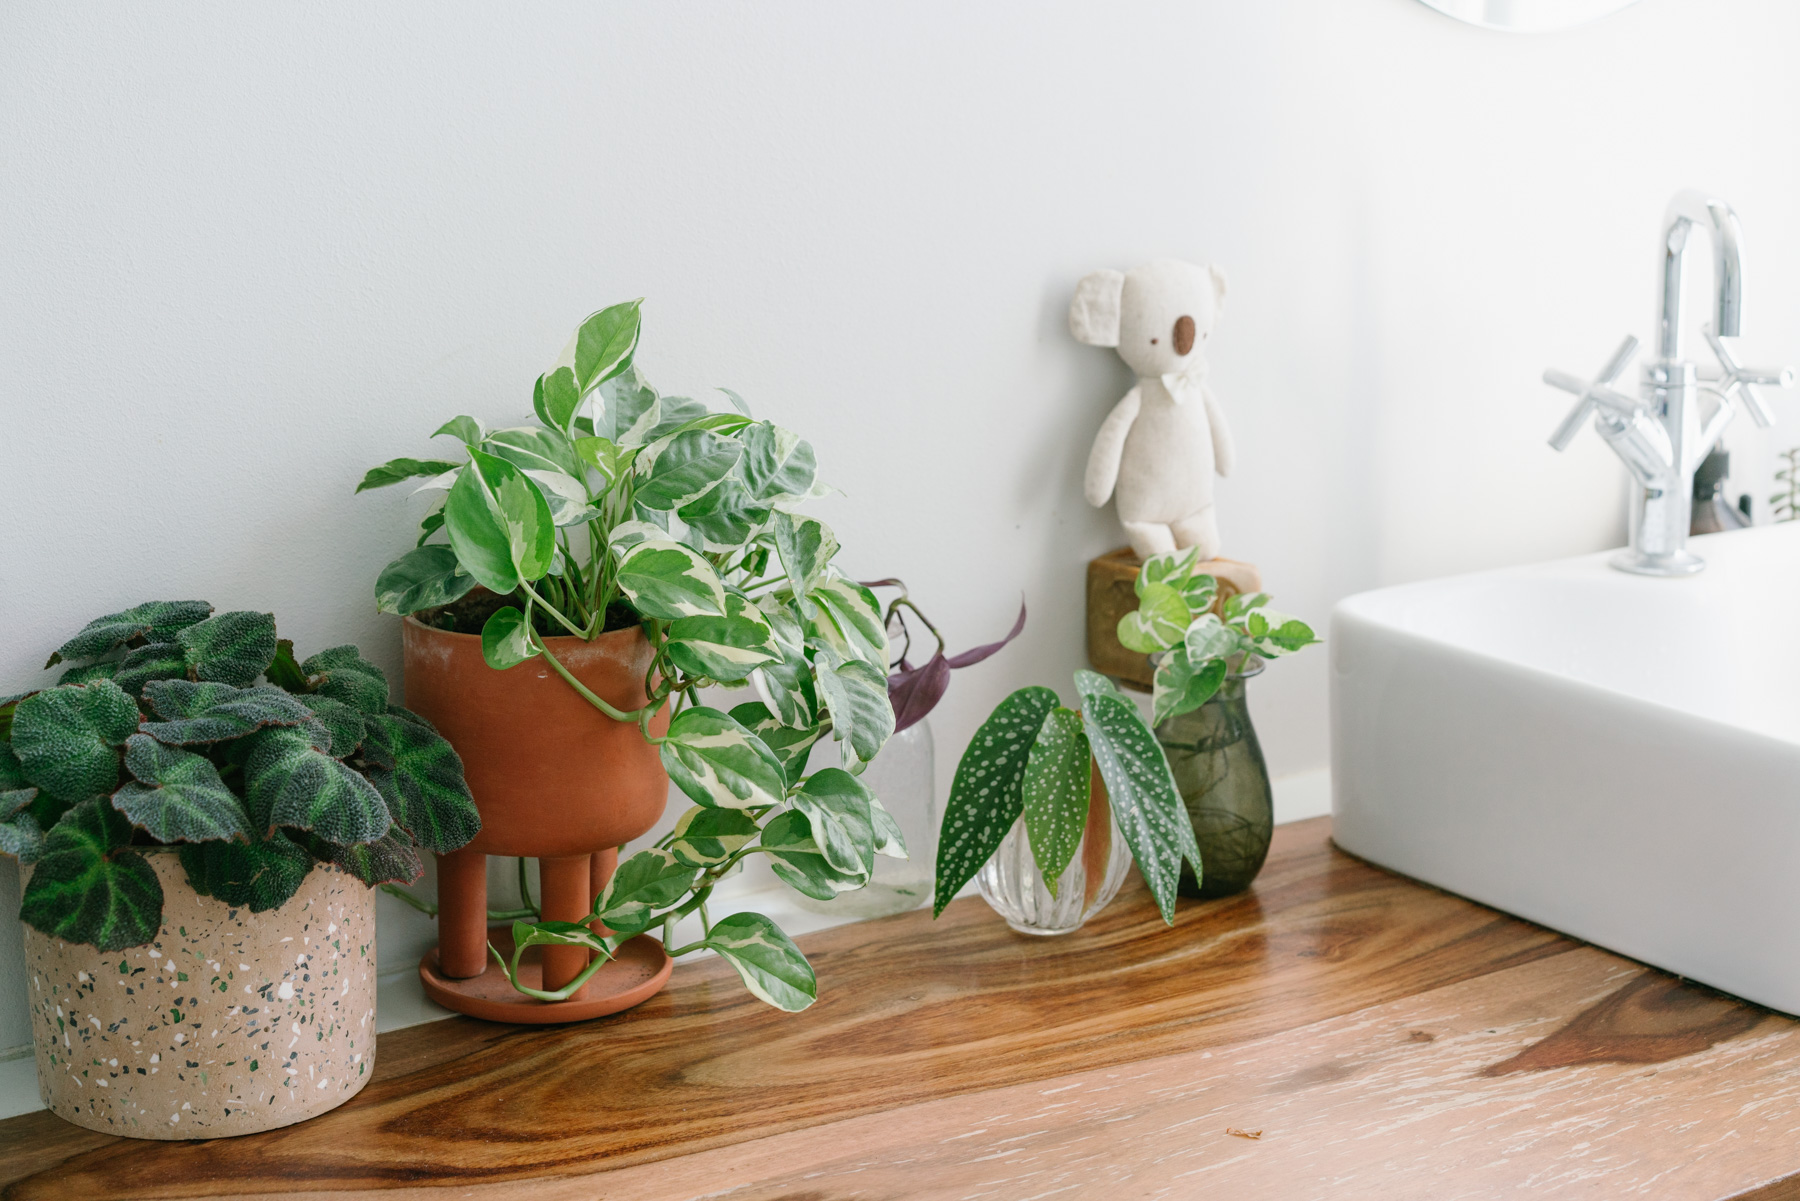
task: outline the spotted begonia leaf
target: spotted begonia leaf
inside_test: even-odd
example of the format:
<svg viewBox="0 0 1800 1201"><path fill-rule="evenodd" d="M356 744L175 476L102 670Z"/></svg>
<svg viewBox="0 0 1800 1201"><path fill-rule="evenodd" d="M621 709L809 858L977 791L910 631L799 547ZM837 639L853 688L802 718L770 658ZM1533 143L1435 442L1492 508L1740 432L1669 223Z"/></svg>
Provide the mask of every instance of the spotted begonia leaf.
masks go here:
<svg viewBox="0 0 1800 1201"><path fill-rule="evenodd" d="M1079 713L1058 707L1047 716L1030 751L1022 782L1023 814L1033 858L1052 896L1057 896L1057 882L1074 857L1085 829L1088 815L1091 772L1091 752Z"/></svg>
<svg viewBox="0 0 1800 1201"><path fill-rule="evenodd" d="M995 852L1023 809L1022 782L1030 751L1048 714L1058 706L1058 698L1051 689L1033 686L1017 690L1001 702L976 733L959 762L945 809L937 859L934 915L939 913Z"/></svg>

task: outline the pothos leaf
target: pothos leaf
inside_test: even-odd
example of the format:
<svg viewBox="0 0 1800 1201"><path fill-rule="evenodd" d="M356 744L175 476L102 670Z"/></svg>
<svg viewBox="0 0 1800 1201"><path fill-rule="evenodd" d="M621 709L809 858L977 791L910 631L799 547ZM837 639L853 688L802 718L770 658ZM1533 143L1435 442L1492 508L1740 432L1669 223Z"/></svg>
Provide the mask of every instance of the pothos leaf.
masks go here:
<svg viewBox="0 0 1800 1201"><path fill-rule="evenodd" d="M827 565L839 548L838 541L827 526L816 519L781 511L772 516L772 525L778 553L791 585L797 594L809 593L822 579Z"/></svg>
<svg viewBox="0 0 1800 1201"><path fill-rule="evenodd" d="M980 727L959 761L945 809L936 866L935 917L994 853L1023 810L1022 782L1030 751L1048 714L1059 705L1057 695L1046 687L1026 687L1007 696Z"/></svg>
<svg viewBox="0 0 1800 1201"><path fill-rule="evenodd" d="M502 458L474 449L470 451L472 470L463 470L452 486L445 505L446 533L464 570L495 593L504 595L515 590L521 581L538 580L548 568L555 550L555 528L547 502L539 489L516 466Z"/></svg>
<svg viewBox="0 0 1800 1201"><path fill-rule="evenodd" d="M111 805L135 825L162 843L192 843L228 839L248 840L251 835L248 817L239 799L225 785L212 761L200 755L162 743L142 732L128 739L124 763L134 777L112 796Z"/></svg>
<svg viewBox="0 0 1800 1201"><path fill-rule="evenodd" d="M618 934L636 934L648 928L654 920L656 910L672 904L687 892L694 881L697 870L669 851L654 848L638 852L620 863L599 900L600 921Z"/></svg>
<svg viewBox="0 0 1800 1201"><path fill-rule="evenodd" d="M621 374L629 367L637 345L641 324L641 298L607 307L589 316L578 329L573 340L572 354L567 353L579 391L584 395L591 389Z"/></svg>
<svg viewBox="0 0 1800 1201"><path fill-rule="evenodd" d="M459 465L453 462L400 457L369 470L356 488L356 493L395 484L407 479L422 476L435 476L454 469Z"/></svg>
<svg viewBox="0 0 1800 1201"><path fill-rule="evenodd" d="M789 937L765 915L746 912L734 914L714 923L704 944L725 959L737 972L750 992L765 1003L787 1012L798 1012L813 1004L817 994L816 978L810 964Z"/></svg>
<svg viewBox="0 0 1800 1201"><path fill-rule="evenodd" d="M663 539L645 539L628 548L621 558L616 578L618 585L641 615L666 621L690 616L725 615L727 594L712 565L691 548Z"/></svg>
<svg viewBox="0 0 1800 1201"><path fill-rule="evenodd" d="M759 832L756 819L742 810L694 806L684 814L673 831L670 853L684 865L695 868L711 866L723 862L755 838Z"/></svg>
<svg viewBox="0 0 1800 1201"><path fill-rule="evenodd" d="M467 594L477 585L474 577L464 572L452 548L442 543L418 546L383 569L376 582L376 596L378 611L404 616L423 609L449 604Z"/></svg>
<svg viewBox="0 0 1800 1201"><path fill-rule="evenodd" d="M805 599L810 609L810 633L815 645L824 647L840 660L859 660L868 664L885 680L888 671L889 645L879 603L869 589L854 581L839 578L825 580L806 593Z"/></svg>
<svg viewBox="0 0 1800 1201"><path fill-rule="evenodd" d="M135 701L111 681L98 681L85 686L61 685L35 694L18 703L12 730L12 745L27 781L62 801L74 803L111 793L118 785L121 747L135 731L140 717Z"/></svg>
<svg viewBox="0 0 1800 1201"><path fill-rule="evenodd" d="M814 838L830 866L841 873L867 875L872 871L875 848L874 826L871 811L872 793L851 774L839 768L828 768L809 777L791 799L795 808L806 815Z"/></svg>
<svg viewBox="0 0 1800 1201"><path fill-rule="evenodd" d="M756 735L773 753L782 766L786 782L790 787L797 784L804 773L811 748L823 735L827 727L821 724L796 727L785 725L771 714L763 702L747 702L731 709L729 716Z"/></svg>
<svg viewBox="0 0 1800 1201"><path fill-rule="evenodd" d="M529 625L523 613L515 607L508 605L495 610L484 623L481 637L483 657L488 666L495 670L506 670L535 657L538 653L531 643Z"/></svg>
<svg viewBox="0 0 1800 1201"><path fill-rule="evenodd" d="M313 866L313 856L278 830L267 838L246 843L219 841L183 845L179 855L190 885L197 892L257 913L279 908L294 896Z"/></svg>
<svg viewBox="0 0 1800 1201"><path fill-rule="evenodd" d="M205 619L212 611L212 605L202 601L177 601L173 602L148 602L123 611L96 619L60 647L45 663L46 669L60 662L97 658L140 638L153 642L169 641L179 630Z"/></svg>
<svg viewBox="0 0 1800 1201"><path fill-rule="evenodd" d="M822 900L830 900L840 893L864 887L870 877L864 872L841 872L830 863L813 835L811 823L804 812L790 809L773 817L763 829L760 844L770 856L770 867L775 875L803 895Z"/></svg>
<svg viewBox="0 0 1800 1201"><path fill-rule="evenodd" d="M23 892L20 919L46 935L112 952L152 942L160 930L164 894L155 872L142 855L128 848L132 825L103 800L86 800L70 809L47 834L31 877Z"/></svg>
<svg viewBox="0 0 1800 1201"><path fill-rule="evenodd" d="M1121 644L1130 650L1148 654L1176 645L1185 633L1192 616L1180 592L1166 584L1144 584L1139 580L1140 607L1126 614L1117 624L1117 636Z"/></svg>
<svg viewBox="0 0 1800 1201"><path fill-rule="evenodd" d="M894 731L895 720L885 677L868 662L852 661L818 668L816 683L838 736L850 746L858 760L865 764L873 759Z"/></svg>
<svg viewBox="0 0 1800 1201"><path fill-rule="evenodd" d="M779 804L785 796L786 784L781 764L769 747L727 714L705 707L688 708L675 716L659 753L671 779L693 802L710 807L743 808Z"/></svg>
<svg viewBox="0 0 1800 1201"><path fill-rule="evenodd" d="M733 592L726 596L726 613L722 616L692 616L675 619L668 627L666 647L671 663L690 675L725 682L743 681L758 667L781 660L781 652L775 642L767 619L756 605L741 594Z"/></svg>
<svg viewBox="0 0 1800 1201"><path fill-rule="evenodd" d="M1194 670L1191 657L1183 646L1171 650L1157 667L1153 677L1152 721L1158 725L1174 717L1198 708L1215 694L1227 675L1228 665L1224 658L1207 659L1198 671Z"/></svg>

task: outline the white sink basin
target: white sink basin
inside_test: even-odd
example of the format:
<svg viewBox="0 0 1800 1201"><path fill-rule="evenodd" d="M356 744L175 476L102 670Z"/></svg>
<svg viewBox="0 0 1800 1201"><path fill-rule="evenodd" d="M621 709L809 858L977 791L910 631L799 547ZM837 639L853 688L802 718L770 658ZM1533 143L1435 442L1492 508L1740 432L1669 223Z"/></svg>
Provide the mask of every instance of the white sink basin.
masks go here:
<svg viewBox="0 0 1800 1201"><path fill-rule="evenodd" d="M1708 569L1685 580L1634 576L1610 569L1604 554L1394 587L1347 598L1333 613L1331 706L1334 837L1345 850L1390 869L1777 1009L1800 1014L1800 527L1800 522L1694 539Z"/></svg>

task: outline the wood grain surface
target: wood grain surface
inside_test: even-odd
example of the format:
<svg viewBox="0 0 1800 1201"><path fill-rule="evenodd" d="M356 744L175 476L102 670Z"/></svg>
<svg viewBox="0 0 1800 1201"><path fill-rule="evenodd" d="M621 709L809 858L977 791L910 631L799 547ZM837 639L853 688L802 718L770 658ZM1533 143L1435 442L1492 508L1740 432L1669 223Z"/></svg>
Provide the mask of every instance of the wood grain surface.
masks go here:
<svg viewBox="0 0 1800 1201"><path fill-rule="evenodd" d="M1132 888L1080 933L1056 940L1014 936L978 899L955 903L936 924L919 912L800 939L819 974L821 1001L803 1015L783 1015L756 1004L718 961L679 966L670 989L635 1011L574 1027L518 1029L458 1018L381 1037L373 1082L345 1108L295 1128L209 1143L135 1143L82 1132L42 1113L0 1123L0 1196L77 1198L302 1195L669 1198L718 1193L750 1197L1308 1196L1477 1197L1530 1188L1598 1196L1788 1197L1782 1177L1800 1166L1800 1042L1792 1022L1372 868L1329 848L1324 820L1279 828L1267 869L1248 896L1182 904L1175 927L1163 928L1141 886ZM1226 1126L1266 1132L1255 1141L1224 1134Z"/></svg>

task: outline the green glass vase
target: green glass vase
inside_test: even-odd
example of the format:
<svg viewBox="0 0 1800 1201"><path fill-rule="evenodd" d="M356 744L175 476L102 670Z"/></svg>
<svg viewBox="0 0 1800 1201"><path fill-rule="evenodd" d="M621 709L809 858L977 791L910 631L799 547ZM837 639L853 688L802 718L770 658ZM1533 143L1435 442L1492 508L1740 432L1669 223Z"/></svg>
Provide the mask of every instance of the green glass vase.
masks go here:
<svg viewBox="0 0 1800 1201"><path fill-rule="evenodd" d="M1231 895L1248 888L1263 865L1271 842L1273 823L1272 794L1267 768L1246 704L1246 681L1262 671L1262 663L1254 662L1245 672L1228 676L1215 695L1199 708L1164 721L1155 728L1192 821L1202 861L1202 878L1198 882L1190 866L1184 863L1180 891L1185 896L1209 898Z"/></svg>

